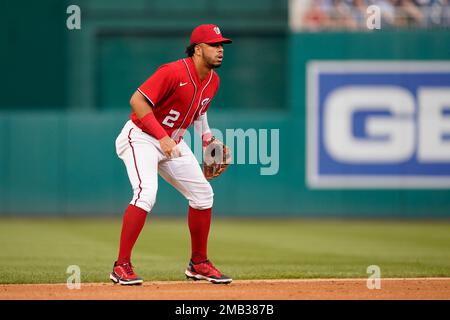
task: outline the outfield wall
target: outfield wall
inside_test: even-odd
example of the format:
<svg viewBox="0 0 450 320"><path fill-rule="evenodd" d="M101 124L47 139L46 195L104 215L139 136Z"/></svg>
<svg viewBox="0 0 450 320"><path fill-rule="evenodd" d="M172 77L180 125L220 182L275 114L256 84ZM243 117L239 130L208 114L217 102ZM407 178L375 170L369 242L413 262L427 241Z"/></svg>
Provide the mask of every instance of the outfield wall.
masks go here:
<svg viewBox="0 0 450 320"><path fill-rule="evenodd" d="M450 217L450 189L445 187L435 188L406 187L402 188L310 188L306 181L307 138L306 133L306 105L308 94L306 88L306 63L311 60L419 60L423 61L440 60L450 60L449 32L429 31L428 32L330 33L292 34L288 39L289 54L288 60L289 92L287 102L288 108L258 112L237 105L227 111L211 108L209 118L212 126L219 129L234 128L279 129L280 144L279 169L278 174L271 176L260 176L260 165L234 165L221 177L212 183L215 193L215 211L217 215L238 216L389 217ZM128 116L129 107L124 105L124 111L59 111L32 112L4 111L0 113L0 211L1 215L120 215L131 197L131 193L124 166L115 154L114 140ZM159 192L154 212L161 216L186 214L186 201L175 191L160 179ZM445 172L450 164L444 161L441 166Z"/></svg>
<svg viewBox="0 0 450 320"><path fill-rule="evenodd" d="M407 61L417 61L421 62L438 60L444 62L450 58L450 51L448 45L450 38L450 32L432 30L434 31L419 31L364 33L346 33L298 34L293 36L291 46L292 61L291 78L292 115L293 127L302 128L302 141L305 141L306 113L306 105L308 101L307 82L307 63L312 60L319 61L323 60L340 61L362 60L371 62L370 60L398 62ZM294 196L298 197L296 204L296 209L302 212L312 212L319 215L332 215L336 214L342 216L356 215L365 216L413 216L417 217L444 216L450 216L450 189L446 187L436 189L416 187L410 189L405 182L403 188L389 188L381 186L377 188L354 188L338 189L325 188L311 190L305 185L306 177L305 162L293 166L291 170L297 170L295 175L302 183L296 186L292 185ZM450 167L450 160L447 155L447 160L439 164L443 166L437 172L437 176L442 172L447 172ZM300 158L306 161L307 157L305 143L299 150ZM438 75L437 85L445 85L448 93L450 82L440 83ZM401 172L405 167L401 163L395 172ZM401 176L399 185L404 181ZM418 134L416 129L413 134Z"/></svg>

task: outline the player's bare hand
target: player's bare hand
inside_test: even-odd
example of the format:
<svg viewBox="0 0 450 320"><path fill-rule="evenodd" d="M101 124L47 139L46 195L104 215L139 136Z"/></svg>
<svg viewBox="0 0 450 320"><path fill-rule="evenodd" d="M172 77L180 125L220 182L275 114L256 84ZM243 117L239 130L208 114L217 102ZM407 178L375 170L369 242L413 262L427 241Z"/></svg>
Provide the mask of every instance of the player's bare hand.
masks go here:
<svg viewBox="0 0 450 320"><path fill-rule="evenodd" d="M164 153L168 158L172 158L179 157L180 153L176 143L175 142L175 141L168 136L166 136L159 140L159 141L161 148Z"/></svg>

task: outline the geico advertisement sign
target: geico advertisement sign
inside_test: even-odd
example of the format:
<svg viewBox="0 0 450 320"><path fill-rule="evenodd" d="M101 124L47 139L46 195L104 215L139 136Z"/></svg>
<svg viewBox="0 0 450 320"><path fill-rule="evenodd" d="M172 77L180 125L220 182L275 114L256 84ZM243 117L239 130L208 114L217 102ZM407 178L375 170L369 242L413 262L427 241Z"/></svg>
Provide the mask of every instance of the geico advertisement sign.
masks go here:
<svg viewBox="0 0 450 320"><path fill-rule="evenodd" d="M307 66L308 79L307 90L307 185L312 188L450 188L450 62L394 62L372 61L347 62L341 61L312 61Z"/></svg>

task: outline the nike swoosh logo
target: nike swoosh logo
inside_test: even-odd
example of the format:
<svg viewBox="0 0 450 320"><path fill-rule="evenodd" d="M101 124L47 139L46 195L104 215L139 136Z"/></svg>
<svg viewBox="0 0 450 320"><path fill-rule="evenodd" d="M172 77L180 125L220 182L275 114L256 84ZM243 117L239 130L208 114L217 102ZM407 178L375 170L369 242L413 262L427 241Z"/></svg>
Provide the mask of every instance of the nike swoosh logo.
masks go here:
<svg viewBox="0 0 450 320"><path fill-rule="evenodd" d="M181 87L188 84L188 82L184 83L180 82L179 86Z"/></svg>

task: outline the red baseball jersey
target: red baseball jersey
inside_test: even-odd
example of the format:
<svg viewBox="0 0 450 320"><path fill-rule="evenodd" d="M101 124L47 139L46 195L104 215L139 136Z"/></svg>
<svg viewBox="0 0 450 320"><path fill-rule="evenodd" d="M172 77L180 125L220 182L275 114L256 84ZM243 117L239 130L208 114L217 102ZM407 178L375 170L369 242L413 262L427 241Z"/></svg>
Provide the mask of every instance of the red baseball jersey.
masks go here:
<svg viewBox="0 0 450 320"><path fill-rule="evenodd" d="M200 115L205 113L208 109L211 101L215 95L218 89L220 80L217 74L212 69L202 82L199 77L196 71L192 58L185 58L160 66L155 73L142 84L138 89L147 99L153 107L152 109L156 118L169 135L177 142L179 142L185 131ZM136 114L132 112L130 117L133 122L146 133L146 130Z"/></svg>

